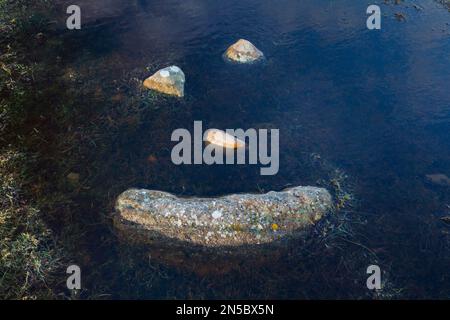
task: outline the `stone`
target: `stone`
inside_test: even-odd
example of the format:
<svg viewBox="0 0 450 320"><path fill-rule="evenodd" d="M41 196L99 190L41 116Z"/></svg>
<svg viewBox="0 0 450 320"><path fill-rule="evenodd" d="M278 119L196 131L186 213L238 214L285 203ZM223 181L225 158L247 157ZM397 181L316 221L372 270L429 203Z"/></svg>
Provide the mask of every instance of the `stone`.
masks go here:
<svg viewBox="0 0 450 320"><path fill-rule="evenodd" d="M206 142L221 147L229 149L235 149L244 148L245 146L245 142L221 130L217 129L209 129L206 133Z"/></svg>
<svg viewBox="0 0 450 320"><path fill-rule="evenodd" d="M113 223L121 240L128 244L144 244L154 259L174 267L189 269L201 274L221 274L244 264L250 265L270 262L283 255L287 248L294 244L296 239L304 237L318 221L333 209L332 197L326 189L314 187L295 187L279 192L272 191L265 194L237 194L212 198L181 198L166 192L140 189L130 189L121 194L117 199Z"/></svg>
<svg viewBox="0 0 450 320"><path fill-rule="evenodd" d="M450 225L450 216L444 216L446 217L442 217L439 219L445 223L445 224Z"/></svg>
<svg viewBox="0 0 450 320"><path fill-rule="evenodd" d="M444 174L428 174L427 176L426 174L426 179L431 183L436 185L445 187L446 186L450 186L450 178Z"/></svg>
<svg viewBox="0 0 450 320"><path fill-rule="evenodd" d="M234 62L241 63L248 63L255 62L263 58L264 58L264 54L259 50L250 42L243 39L239 39L236 43L232 45L226 50L225 55L226 59Z"/></svg>
<svg viewBox="0 0 450 320"><path fill-rule="evenodd" d="M79 184L80 176L78 173L72 172L67 175L67 179L70 185L75 186Z"/></svg>
<svg viewBox="0 0 450 320"><path fill-rule="evenodd" d="M158 163L158 158L154 155L152 154L147 157L147 161L152 164L154 164Z"/></svg>
<svg viewBox="0 0 450 320"><path fill-rule="evenodd" d="M143 84L146 88L162 93L169 95L180 97L184 97L184 92L185 76L183 72L179 67L175 66L171 66L160 70L145 80Z"/></svg>
<svg viewBox="0 0 450 320"><path fill-rule="evenodd" d="M40 32L41 33L37 33L35 37L36 41L37 39L38 44L43 44L46 40L47 37L46 36L44 33Z"/></svg>

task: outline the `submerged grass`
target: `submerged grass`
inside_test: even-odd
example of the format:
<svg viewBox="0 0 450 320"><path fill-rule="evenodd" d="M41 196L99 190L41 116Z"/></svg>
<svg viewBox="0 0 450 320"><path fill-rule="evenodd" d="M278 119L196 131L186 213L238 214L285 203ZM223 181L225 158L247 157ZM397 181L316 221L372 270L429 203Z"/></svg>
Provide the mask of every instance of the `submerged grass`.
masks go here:
<svg viewBox="0 0 450 320"><path fill-rule="evenodd" d="M3 151L0 157L0 299L21 299L56 298L54 289L58 287L59 278L55 275L61 272L61 261L63 254L58 250L52 232L43 220L39 209L26 201L22 192L22 188L27 182L27 172L16 172L23 167L28 160L27 154L14 151Z"/></svg>
<svg viewBox="0 0 450 320"><path fill-rule="evenodd" d="M40 104L35 103L43 98L42 86L38 83L45 75L45 66L35 61L28 53L32 37L47 25L43 14L49 10L47 1L15 1L1 0L0 5L0 44L1 49L0 54L0 299L28 299L57 298L61 281L63 254L51 229L44 219L45 215L30 195L39 188L36 179L36 173L32 169L36 164L37 155L30 146L42 144L42 137L38 129L31 124L36 116Z"/></svg>

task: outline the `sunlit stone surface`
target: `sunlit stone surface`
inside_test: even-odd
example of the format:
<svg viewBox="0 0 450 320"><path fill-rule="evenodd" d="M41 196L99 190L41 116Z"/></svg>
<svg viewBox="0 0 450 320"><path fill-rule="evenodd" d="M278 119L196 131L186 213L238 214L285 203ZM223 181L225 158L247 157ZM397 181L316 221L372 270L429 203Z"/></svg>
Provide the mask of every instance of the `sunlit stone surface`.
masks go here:
<svg viewBox="0 0 450 320"><path fill-rule="evenodd" d="M165 192L140 189L131 189L121 194L117 200L114 218L114 225L123 240L133 243L143 243L147 245L153 256L162 261L178 267L198 269L201 264L204 272L222 272L232 268L237 259L251 263L262 258L271 258L282 253L281 249L289 245L290 240L300 237L332 210L332 197L326 189L313 187L296 187L280 192L271 192L264 194L238 194L213 198L182 198ZM211 265L211 261L220 262Z"/></svg>
<svg viewBox="0 0 450 320"><path fill-rule="evenodd" d="M169 95L180 97L184 97L184 92L185 76L183 72L179 67L175 66L171 66L158 71L153 75L146 79L143 84L146 88L162 93Z"/></svg>
<svg viewBox="0 0 450 320"><path fill-rule="evenodd" d="M221 130L217 129L209 129L206 134L206 141L211 144L221 147L229 149L233 149L244 148L245 146L245 142L232 136Z"/></svg>
<svg viewBox="0 0 450 320"><path fill-rule="evenodd" d="M225 53L225 57L229 60L239 63L249 63L254 62L263 58L264 57L263 53L259 50L250 42L243 39L239 39L236 43L229 47Z"/></svg>

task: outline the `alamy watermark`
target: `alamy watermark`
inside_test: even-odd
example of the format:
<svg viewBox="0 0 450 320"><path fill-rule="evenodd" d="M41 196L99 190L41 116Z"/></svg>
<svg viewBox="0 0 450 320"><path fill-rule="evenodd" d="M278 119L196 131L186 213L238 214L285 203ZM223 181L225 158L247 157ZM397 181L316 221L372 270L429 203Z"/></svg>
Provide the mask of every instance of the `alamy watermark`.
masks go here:
<svg viewBox="0 0 450 320"><path fill-rule="evenodd" d="M186 164L205 164L209 165L216 164L239 164L237 165L249 164L254 165L259 164L266 167L260 168L260 175L276 175L279 170L279 129L248 129L245 131L242 129L227 129L223 131L215 129L210 129L203 133L203 126L201 121L194 121L194 129L193 140L191 133L186 129L177 129L172 132L171 140L179 143L173 147L171 154L172 162L177 165ZM212 141L210 137L211 131L219 132L219 139ZM203 142L210 143L203 148Z"/></svg>
<svg viewBox="0 0 450 320"><path fill-rule="evenodd" d="M77 5L71 5L67 7L66 13L70 15L66 21L66 25L69 30L81 30L81 8ZM377 5L369 5L365 13L371 15L367 18L366 25L369 30L377 30L381 29L381 8Z"/></svg>
<svg viewBox="0 0 450 320"><path fill-rule="evenodd" d="M371 275L367 278L366 284L368 289L371 290L379 290L382 288L381 283L381 270L379 266L377 265L369 265L367 269L366 273Z"/></svg>
<svg viewBox="0 0 450 320"><path fill-rule="evenodd" d="M381 10L379 6L377 5L371 5L367 8L366 13L370 15L366 21L366 25L369 30L374 30L374 29L378 30L381 29Z"/></svg>
<svg viewBox="0 0 450 320"><path fill-rule="evenodd" d="M81 9L79 6L75 5L69 5L71 6L67 7L66 13L71 15L67 18L66 23L66 25L69 30L80 30L81 28Z"/></svg>
<svg viewBox="0 0 450 320"><path fill-rule="evenodd" d="M81 270L79 266L75 265L72 265L67 268L66 273L71 275L67 278L66 283L66 285L69 290L80 290L81 288Z"/></svg>

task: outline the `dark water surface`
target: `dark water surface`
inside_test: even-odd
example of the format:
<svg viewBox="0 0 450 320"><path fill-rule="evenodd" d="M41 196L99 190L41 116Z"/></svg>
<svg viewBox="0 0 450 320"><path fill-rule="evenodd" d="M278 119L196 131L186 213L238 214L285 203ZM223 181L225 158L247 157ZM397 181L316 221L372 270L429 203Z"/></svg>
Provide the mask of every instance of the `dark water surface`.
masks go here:
<svg viewBox="0 0 450 320"><path fill-rule="evenodd" d="M185 195L215 195L236 192L255 192L281 189L288 185L322 185L337 175L347 176L345 187L355 203L347 213L364 222L357 241L378 257L399 293L407 286L407 295L415 297L448 297L450 288L448 227L438 219L449 213L450 186L437 186L427 182L424 175L435 173L450 174L450 12L435 1L408 1L400 5L381 5L383 15L381 31L370 31L366 27L368 1L282 0L210 1L140 0L135 9L123 14L108 31L100 29L77 47L77 52L84 52L95 61L107 61L108 68L99 72L109 81L135 77L140 81L162 67L175 64L186 73L186 96L183 100L160 98L154 107L143 111L139 122L112 142L104 159L110 176L132 187L154 188ZM175 166L170 162L171 132L178 128L192 129L194 120L202 120L205 128L280 128L280 172L275 177L261 177L258 166ZM221 57L227 47L240 38L248 39L265 53L266 61L257 65L241 66L226 64ZM271 297L293 294L292 298L305 296L298 288L289 287L290 266L284 266L286 280ZM359 274L365 287L365 268L350 271ZM407 21L398 21L393 14L404 13ZM338 294L346 297L345 288L332 288ZM369 253L365 262L368 266L374 262ZM234 296L249 296L236 290ZM339 261L339 268L345 268L346 262ZM320 166L310 159L321 159ZM316 296L328 294L315 292Z"/></svg>

